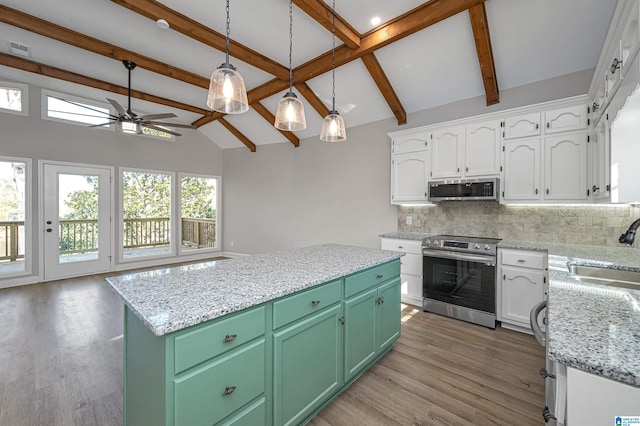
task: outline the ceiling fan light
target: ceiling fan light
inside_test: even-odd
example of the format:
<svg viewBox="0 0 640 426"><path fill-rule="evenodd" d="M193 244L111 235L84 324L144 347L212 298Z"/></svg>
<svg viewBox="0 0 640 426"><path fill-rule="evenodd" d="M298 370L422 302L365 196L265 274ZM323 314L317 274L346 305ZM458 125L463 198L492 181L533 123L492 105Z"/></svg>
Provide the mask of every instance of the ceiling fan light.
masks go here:
<svg viewBox="0 0 640 426"><path fill-rule="evenodd" d="M322 129L321 129L320 140L328 142L340 142L346 140L346 133L344 120L337 111L333 110L323 119Z"/></svg>
<svg viewBox="0 0 640 426"><path fill-rule="evenodd" d="M297 97L295 93L290 91L285 94L283 98L279 102L277 108L274 125L277 129L285 131L295 131L304 130L306 127L306 123L303 104Z"/></svg>
<svg viewBox="0 0 640 426"><path fill-rule="evenodd" d="M249 108L246 89L244 81L242 77L230 63L224 63L213 72L210 81L207 103L208 107L215 111L227 114L237 114L246 112Z"/></svg>
<svg viewBox="0 0 640 426"><path fill-rule="evenodd" d="M138 133L137 124L133 122L132 122L122 121L124 122L120 122L120 126L122 133L129 134L134 134Z"/></svg>

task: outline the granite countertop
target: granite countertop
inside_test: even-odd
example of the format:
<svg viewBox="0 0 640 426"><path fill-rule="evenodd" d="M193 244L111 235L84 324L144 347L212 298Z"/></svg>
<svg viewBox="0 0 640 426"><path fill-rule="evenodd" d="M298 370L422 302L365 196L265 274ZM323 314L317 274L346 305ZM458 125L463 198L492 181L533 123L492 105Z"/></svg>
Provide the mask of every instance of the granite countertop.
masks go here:
<svg viewBox="0 0 640 426"><path fill-rule="evenodd" d="M403 253L334 244L321 245L257 255L221 261L206 262L177 267L171 267L107 278L107 282L130 310L157 336L166 334L244 309L270 301L289 294L399 258Z"/></svg>
<svg viewBox="0 0 640 426"><path fill-rule="evenodd" d="M425 238L429 237L431 234L426 233L408 232L388 232L390 233L379 234L378 236L382 238L396 239L411 240L421 241Z"/></svg>

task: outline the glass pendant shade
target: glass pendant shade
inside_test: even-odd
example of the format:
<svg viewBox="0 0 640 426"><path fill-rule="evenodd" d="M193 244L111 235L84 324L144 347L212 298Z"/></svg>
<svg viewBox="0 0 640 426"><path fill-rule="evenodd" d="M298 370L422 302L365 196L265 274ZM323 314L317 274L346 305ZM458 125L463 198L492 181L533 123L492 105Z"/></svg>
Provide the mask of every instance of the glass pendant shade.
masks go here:
<svg viewBox="0 0 640 426"><path fill-rule="evenodd" d="M346 133L344 120L337 111L333 110L324 118L321 130L320 140L328 142L338 142L346 140Z"/></svg>
<svg viewBox="0 0 640 426"><path fill-rule="evenodd" d="M279 130L288 131L295 131L304 130L306 127L306 123L303 104L297 97L295 93L290 91L286 93L282 99L278 103L274 126Z"/></svg>
<svg viewBox="0 0 640 426"><path fill-rule="evenodd" d="M228 63L224 63L213 72L211 77L207 102L207 106L215 111L227 114L237 114L246 112L249 108L244 80L232 65Z"/></svg>

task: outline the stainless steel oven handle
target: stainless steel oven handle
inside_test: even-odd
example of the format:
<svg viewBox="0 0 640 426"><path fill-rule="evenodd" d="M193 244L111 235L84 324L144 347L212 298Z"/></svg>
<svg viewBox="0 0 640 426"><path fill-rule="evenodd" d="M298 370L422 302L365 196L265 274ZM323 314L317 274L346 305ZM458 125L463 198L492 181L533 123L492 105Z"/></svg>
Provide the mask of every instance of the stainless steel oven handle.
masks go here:
<svg viewBox="0 0 640 426"><path fill-rule="evenodd" d="M459 253L455 252L423 249L423 256L438 258L443 258L456 260L460 260L471 261L476 262L487 263L495 265L496 261L496 257L494 256L476 255Z"/></svg>
<svg viewBox="0 0 640 426"><path fill-rule="evenodd" d="M530 325L536 339L541 345L546 347L546 333L542 331L538 322L538 316L542 310L546 308L547 304L546 300L539 303L533 307L530 313Z"/></svg>

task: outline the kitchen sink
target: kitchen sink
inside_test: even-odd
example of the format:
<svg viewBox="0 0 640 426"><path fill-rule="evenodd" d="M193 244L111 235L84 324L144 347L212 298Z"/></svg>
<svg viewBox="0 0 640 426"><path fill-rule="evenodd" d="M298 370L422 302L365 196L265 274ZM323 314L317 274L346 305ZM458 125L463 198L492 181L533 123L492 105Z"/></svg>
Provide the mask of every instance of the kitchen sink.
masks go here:
<svg viewBox="0 0 640 426"><path fill-rule="evenodd" d="M569 264L568 267L569 272L573 275L584 281L596 283L602 285L627 288L640 290L640 272L599 267L582 265Z"/></svg>

